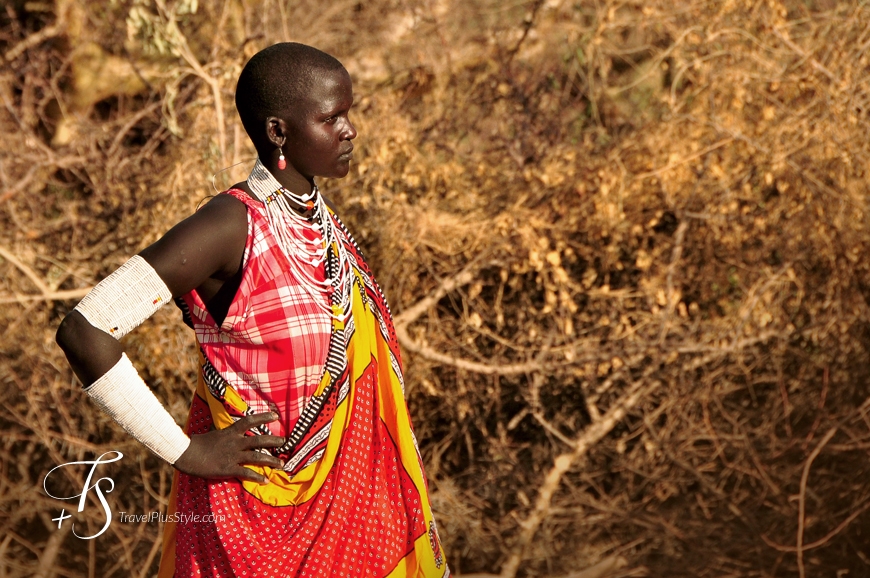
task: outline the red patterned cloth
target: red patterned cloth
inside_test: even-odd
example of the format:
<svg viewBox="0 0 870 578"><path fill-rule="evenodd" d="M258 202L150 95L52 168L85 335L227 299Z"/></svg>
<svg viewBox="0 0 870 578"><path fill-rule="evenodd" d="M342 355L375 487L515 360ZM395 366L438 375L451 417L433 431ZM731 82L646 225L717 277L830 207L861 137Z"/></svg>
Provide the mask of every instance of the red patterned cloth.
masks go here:
<svg viewBox="0 0 870 578"><path fill-rule="evenodd" d="M389 439L385 431L373 431L374 427L384 428L372 415L351 422L345 436L347 448L343 453L349 458L329 473L315 498L294 506L277 507L266 504L250 493L237 481L214 482L185 475L179 476L177 511L196 521L178 524L174 577L206 576L211 577L341 577L386 576L396 569L398 561L414 550L414 539L428 532L422 513L421 496L403 465L393 444L378 443L384 438ZM188 434L206 433L213 423L207 403L197 397L193 403ZM373 383L378 368L373 366L360 384L360 403L371 413L377 413ZM367 467L374 461L378 461L379 468ZM407 516L406 509L417 515ZM407 573L412 576L424 573Z"/></svg>
<svg viewBox="0 0 870 578"><path fill-rule="evenodd" d="M197 296L185 296L199 337L211 339L202 344L202 367L187 424L188 435L204 434L212 427L223 428L253 410L246 399L277 403L271 376L298 375L281 365L313 367L307 370L314 386L299 385L307 401L293 425L281 414L288 441L277 453L287 461L283 470L251 466L270 480L266 485L236 480L208 480L176 473L171 493L159 577L299 577L446 578L450 576L431 509L426 480L403 393L404 385L399 348L389 308L356 243L338 218L330 213L339 234L327 254L327 268L335 269L338 242L346 252L350 266L350 302L344 305L337 291L330 295L330 305L342 315L326 316L331 326L325 351L307 344L318 358L295 357L296 342L310 336L293 337L288 344L269 350L286 332L320 322L321 311L285 270L282 257L267 229L260 204L232 190L248 207L251 225L242 284L236 300L221 330L204 331L209 317ZM254 304L272 306L272 314L250 311ZM264 369L252 371L244 364L253 359ZM262 265L273 258L280 266ZM288 400L281 410L297 406ZM313 338L319 348L323 337ZM260 347L269 353L253 354Z"/></svg>
<svg viewBox="0 0 870 578"><path fill-rule="evenodd" d="M331 315L322 307L317 305L292 273L276 239L269 228L263 204L235 188L226 192L248 205L248 236L242 264L243 274L238 291L221 326L217 326L195 290L183 297L191 316L198 341L206 357L225 381L234 388L254 413L276 411L281 417L280 421L269 424L272 435L287 436L319 383L325 362L332 326ZM322 281L324 277L323 267L310 266L312 276Z"/></svg>

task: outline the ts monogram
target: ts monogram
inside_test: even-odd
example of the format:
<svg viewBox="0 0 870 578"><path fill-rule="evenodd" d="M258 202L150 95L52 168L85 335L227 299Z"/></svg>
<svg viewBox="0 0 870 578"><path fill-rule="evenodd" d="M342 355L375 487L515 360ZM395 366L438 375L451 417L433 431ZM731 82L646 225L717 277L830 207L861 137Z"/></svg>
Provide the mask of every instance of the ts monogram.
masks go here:
<svg viewBox="0 0 870 578"><path fill-rule="evenodd" d="M105 523L99 532L91 536L82 536L76 533L74 524L72 530L74 535L81 539L93 539L104 533L110 525L112 518L112 514L104 495L114 490L115 485L113 480L108 477L102 477L92 482L96 470L99 465L116 462L122 458L123 454L117 451L111 451L103 454L93 461L81 461L71 462L57 466L48 472L44 479L43 486L47 496L60 500L67 500L79 498L78 512L83 512L89 490L95 490L98 499L104 510L106 517ZM81 492L73 496L63 497L53 495L48 489L48 480L52 473L61 468L75 465L91 466ZM66 510L62 510L60 516L52 520L58 522L59 529L64 521L72 515L64 515ZM108 488L101 487L102 482L108 483ZM105 459L112 454L116 454L112 459Z"/></svg>

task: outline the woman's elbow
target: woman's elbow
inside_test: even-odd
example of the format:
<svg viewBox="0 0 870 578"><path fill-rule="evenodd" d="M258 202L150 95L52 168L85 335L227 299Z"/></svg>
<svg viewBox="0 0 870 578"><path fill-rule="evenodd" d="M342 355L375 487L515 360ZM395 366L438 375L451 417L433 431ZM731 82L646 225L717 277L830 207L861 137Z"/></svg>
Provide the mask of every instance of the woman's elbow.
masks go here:
<svg viewBox="0 0 870 578"><path fill-rule="evenodd" d="M94 326L78 311L73 311L65 317L59 326L56 333L56 341L64 353L73 370L83 385L88 386L114 366L121 357L123 349L116 339Z"/></svg>
<svg viewBox="0 0 870 578"><path fill-rule="evenodd" d="M77 311L72 311L64 317L57 330L55 337L56 342L64 352L68 353L74 344L81 342L84 325L90 325L84 317Z"/></svg>

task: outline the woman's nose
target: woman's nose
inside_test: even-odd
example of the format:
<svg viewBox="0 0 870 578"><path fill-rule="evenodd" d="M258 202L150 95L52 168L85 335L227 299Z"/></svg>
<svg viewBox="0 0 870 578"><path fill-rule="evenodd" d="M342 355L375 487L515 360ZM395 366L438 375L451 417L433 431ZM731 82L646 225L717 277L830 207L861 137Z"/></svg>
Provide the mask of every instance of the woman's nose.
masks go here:
<svg viewBox="0 0 870 578"><path fill-rule="evenodd" d="M344 130L342 133L342 138L345 140L353 140L357 135L357 131L354 126L352 122L348 119Z"/></svg>

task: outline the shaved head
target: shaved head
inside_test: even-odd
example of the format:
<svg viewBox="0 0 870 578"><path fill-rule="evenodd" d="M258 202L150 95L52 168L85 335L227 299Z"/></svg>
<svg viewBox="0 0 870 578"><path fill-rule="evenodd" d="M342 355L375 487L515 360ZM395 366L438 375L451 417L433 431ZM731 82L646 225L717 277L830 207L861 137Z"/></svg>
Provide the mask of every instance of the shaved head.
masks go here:
<svg viewBox="0 0 870 578"><path fill-rule="evenodd" d="M243 68L236 87L235 102L244 127L249 136L257 147L266 142L265 125L269 116L285 119L294 117L298 107L303 106L307 95L322 73L345 69L337 59L315 48L303 44L287 42L273 45L255 54Z"/></svg>

